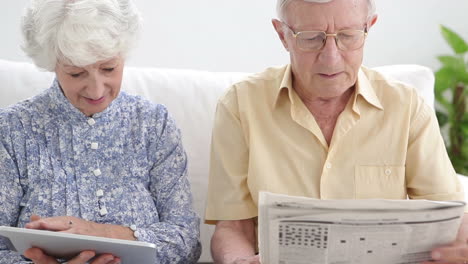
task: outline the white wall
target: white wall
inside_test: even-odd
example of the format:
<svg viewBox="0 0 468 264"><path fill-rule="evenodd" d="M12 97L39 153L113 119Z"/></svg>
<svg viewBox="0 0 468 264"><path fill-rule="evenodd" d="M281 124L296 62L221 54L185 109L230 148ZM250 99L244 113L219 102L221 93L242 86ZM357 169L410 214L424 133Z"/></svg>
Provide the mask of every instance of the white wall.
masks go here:
<svg viewBox="0 0 468 264"><path fill-rule="evenodd" d="M175 68L187 68L218 71L259 71L268 66L286 63L288 58L273 30L270 21L275 14L275 0L203 0L199 1L181 0L166 1L158 0L135 0L144 18L143 33L138 47L134 52L128 64L136 66L151 66ZM413 63L425 65L435 69L439 66L434 56L451 52L439 33L438 24L447 25L468 39L468 0L376 0L380 19L371 32L366 45L365 64L369 66L404 63ZM19 48L21 37L19 30L20 15L28 0L0 0L0 32L2 36L0 43L0 59L27 60Z"/></svg>
<svg viewBox="0 0 468 264"><path fill-rule="evenodd" d="M365 64L372 66L388 64L416 63L436 69L440 66L435 56L443 54L451 54L452 51L440 34L439 25L442 24L452 29L461 35L468 42L468 0L376 0L379 17L379 20L373 29L368 40L365 60Z"/></svg>

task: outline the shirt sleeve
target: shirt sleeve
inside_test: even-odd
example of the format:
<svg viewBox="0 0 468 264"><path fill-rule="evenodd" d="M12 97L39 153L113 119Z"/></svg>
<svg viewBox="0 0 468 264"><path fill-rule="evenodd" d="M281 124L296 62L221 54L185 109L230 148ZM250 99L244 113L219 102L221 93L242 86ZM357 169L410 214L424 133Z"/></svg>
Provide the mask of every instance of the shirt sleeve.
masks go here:
<svg viewBox="0 0 468 264"><path fill-rule="evenodd" d="M5 120L4 114L0 114L0 226L16 226L17 221L20 209L23 192L20 182L20 170L18 166L18 156L21 152L17 148L15 152L13 145L15 141L12 138L9 125ZM0 237L0 255L1 263L10 264L32 263L25 260L19 253L9 250L5 239Z"/></svg>
<svg viewBox="0 0 468 264"><path fill-rule="evenodd" d="M212 134L210 166L209 182L205 217L206 223L213 224L218 220L236 220L253 218L257 216L257 207L251 195L248 184L249 151L247 143L248 137L244 132L241 122L235 90L231 88L227 95L220 100L217 106Z"/></svg>
<svg viewBox="0 0 468 264"><path fill-rule="evenodd" d="M201 253L201 245L199 239L199 230L200 220L193 208L191 191L187 176L187 158L183 148L180 133L175 124L174 120L168 116L167 112L164 108L163 121L158 120L155 131L152 132L159 137L156 140L155 148L151 148L151 152L152 158L156 161L150 172L150 191L156 204L160 219L160 222L151 225L137 230L138 234L138 240L156 244L157 252L157 263L196 263Z"/></svg>
<svg viewBox="0 0 468 264"><path fill-rule="evenodd" d="M409 197L413 199L444 200L464 200L464 195L463 188L452 165L447 153L434 110L413 92L412 107L413 111L410 130L406 165L407 181L407 188Z"/></svg>

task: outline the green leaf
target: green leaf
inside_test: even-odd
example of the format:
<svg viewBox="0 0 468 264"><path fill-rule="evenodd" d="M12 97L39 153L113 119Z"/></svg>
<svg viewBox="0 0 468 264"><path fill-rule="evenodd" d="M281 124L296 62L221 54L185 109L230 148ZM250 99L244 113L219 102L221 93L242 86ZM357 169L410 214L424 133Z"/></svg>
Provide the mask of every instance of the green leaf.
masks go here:
<svg viewBox="0 0 468 264"><path fill-rule="evenodd" d="M449 44L456 54L462 54L468 51L468 45L463 38L458 35L458 34L446 27L442 25L440 27L443 36L447 42Z"/></svg>
<svg viewBox="0 0 468 264"><path fill-rule="evenodd" d="M466 72L460 76L460 81L467 85L468 85L468 72L464 71ZM466 89L468 89L467 87Z"/></svg>
<svg viewBox="0 0 468 264"><path fill-rule="evenodd" d="M442 93L446 90L454 86L456 82L456 74L452 68L448 67L443 67L435 73L435 92L438 93Z"/></svg>
<svg viewBox="0 0 468 264"><path fill-rule="evenodd" d="M444 56L439 56L437 57L439 61L443 64L443 66L448 68L452 70L458 74L462 73L462 74L466 73L466 68L465 63L462 57L456 56L450 56L446 55Z"/></svg>
<svg viewBox="0 0 468 264"><path fill-rule="evenodd" d="M452 69L447 67L444 67L435 73L435 96L436 100L440 103L441 106L448 110L452 107L450 102L444 97L444 92L447 90L452 90L452 87L454 87L456 82L456 75Z"/></svg>
<svg viewBox="0 0 468 264"><path fill-rule="evenodd" d="M447 150L453 165L457 172L463 174L468 175L468 84L468 43L456 33L446 27L441 26L441 32L446 41L455 52L455 56L439 56L438 59L443 66L435 73L435 95L440 112L436 112L440 127L448 128L448 139ZM461 85L464 85L461 91Z"/></svg>
<svg viewBox="0 0 468 264"><path fill-rule="evenodd" d="M462 147L463 156L465 157L465 162L468 162L468 141L465 141L463 146Z"/></svg>
<svg viewBox="0 0 468 264"><path fill-rule="evenodd" d="M463 132L466 138L468 135L468 126L465 126L461 129L463 129ZM439 122L440 124L440 121Z"/></svg>

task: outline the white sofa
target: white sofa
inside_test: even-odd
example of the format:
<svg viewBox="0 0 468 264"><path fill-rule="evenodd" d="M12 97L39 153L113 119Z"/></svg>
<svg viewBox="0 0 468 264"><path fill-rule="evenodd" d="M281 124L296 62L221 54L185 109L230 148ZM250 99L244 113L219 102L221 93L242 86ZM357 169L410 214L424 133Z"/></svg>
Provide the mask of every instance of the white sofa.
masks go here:
<svg viewBox="0 0 468 264"><path fill-rule="evenodd" d="M182 132L184 145L189 159L189 177L193 192L195 208L203 219L207 186L211 129L217 99L229 85L247 75L246 73L230 73L150 68L141 68L127 67L124 74L123 89L132 93L142 95L153 101L166 105L172 115L176 120ZM0 60L0 107L4 107L34 95L40 91L49 87L54 76L52 73L38 71L31 63L23 63ZM396 65L375 68L389 76L414 86L427 101L430 105L434 105L434 95L433 91L434 79L432 71L428 68L416 65ZM203 251L200 262L210 262L210 239L214 227L201 224L201 236Z"/></svg>

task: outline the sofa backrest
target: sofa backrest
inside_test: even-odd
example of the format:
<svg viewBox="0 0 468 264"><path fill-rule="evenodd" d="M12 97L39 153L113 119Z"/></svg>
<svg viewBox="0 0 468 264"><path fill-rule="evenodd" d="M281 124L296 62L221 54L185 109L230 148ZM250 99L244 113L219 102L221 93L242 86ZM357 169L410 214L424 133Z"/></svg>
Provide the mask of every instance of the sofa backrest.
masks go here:
<svg viewBox="0 0 468 264"><path fill-rule="evenodd" d="M127 67L124 72L123 89L131 93L142 95L152 101L166 105L170 113L175 119L182 132L183 142L189 158L189 178L192 187L195 208L203 219L208 177L209 155L212 123L217 100L230 84L245 77L248 73L234 73L168 69ZM0 107L4 107L32 96L49 87L54 77L52 73L39 71L31 63L23 63L0 60ZM433 91L434 79L432 71L426 67L415 65L394 65L375 68L383 73L414 86L430 105L434 105L434 95ZM203 251L200 262L211 262L210 251L210 240L214 227L201 224L201 236Z"/></svg>

